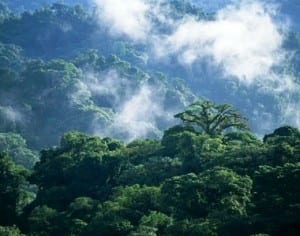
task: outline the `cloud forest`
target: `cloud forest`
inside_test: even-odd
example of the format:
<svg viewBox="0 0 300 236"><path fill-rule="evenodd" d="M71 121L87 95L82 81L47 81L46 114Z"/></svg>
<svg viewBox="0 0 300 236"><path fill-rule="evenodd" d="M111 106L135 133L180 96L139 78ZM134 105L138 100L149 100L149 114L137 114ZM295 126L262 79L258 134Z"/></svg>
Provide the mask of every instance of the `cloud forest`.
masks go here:
<svg viewBox="0 0 300 236"><path fill-rule="evenodd" d="M0 0L0 236L188 236L296 236L300 235L300 6L298 0L87 0Z"/></svg>

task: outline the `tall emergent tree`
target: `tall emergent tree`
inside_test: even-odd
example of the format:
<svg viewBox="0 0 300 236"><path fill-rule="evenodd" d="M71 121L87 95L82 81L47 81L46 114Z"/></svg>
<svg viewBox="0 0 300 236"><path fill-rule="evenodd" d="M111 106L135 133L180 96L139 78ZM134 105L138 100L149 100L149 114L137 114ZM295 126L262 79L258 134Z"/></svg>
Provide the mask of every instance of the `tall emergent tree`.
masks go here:
<svg viewBox="0 0 300 236"><path fill-rule="evenodd" d="M202 101L197 101L191 104L186 111L176 114L175 117L180 119L183 121L184 125L194 127L198 131L203 132L209 135L216 135L220 134L229 129L234 128L240 130L249 130L249 129L246 123L247 119L242 115L234 108L228 104L214 104L213 102L205 100L200 100Z"/></svg>

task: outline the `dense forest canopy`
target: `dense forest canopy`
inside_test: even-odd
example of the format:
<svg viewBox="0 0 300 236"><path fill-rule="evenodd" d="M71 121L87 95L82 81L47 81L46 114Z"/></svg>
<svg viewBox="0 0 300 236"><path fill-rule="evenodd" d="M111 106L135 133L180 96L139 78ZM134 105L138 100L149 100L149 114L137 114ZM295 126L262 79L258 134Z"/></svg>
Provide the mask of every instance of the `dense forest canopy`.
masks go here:
<svg viewBox="0 0 300 236"><path fill-rule="evenodd" d="M300 51L299 0L232 1L228 0L129 0L75 0L0 0L0 235L9 236L27 235L38 236L56 235L169 236L260 235L289 236L300 235L300 130Z"/></svg>

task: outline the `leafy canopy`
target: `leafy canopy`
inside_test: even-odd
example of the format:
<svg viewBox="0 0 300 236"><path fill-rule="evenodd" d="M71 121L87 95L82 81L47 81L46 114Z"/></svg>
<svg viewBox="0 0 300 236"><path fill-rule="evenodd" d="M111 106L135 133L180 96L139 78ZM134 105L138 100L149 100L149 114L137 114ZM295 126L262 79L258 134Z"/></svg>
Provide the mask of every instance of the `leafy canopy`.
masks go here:
<svg viewBox="0 0 300 236"><path fill-rule="evenodd" d="M191 104L186 111L176 114L175 117L181 119L186 126L191 126L200 131L205 133L209 135L218 135L229 129L233 129L234 128L240 130L249 130L249 129L246 123L247 119L243 116L234 108L228 104L219 104L219 105L207 100L197 101Z"/></svg>

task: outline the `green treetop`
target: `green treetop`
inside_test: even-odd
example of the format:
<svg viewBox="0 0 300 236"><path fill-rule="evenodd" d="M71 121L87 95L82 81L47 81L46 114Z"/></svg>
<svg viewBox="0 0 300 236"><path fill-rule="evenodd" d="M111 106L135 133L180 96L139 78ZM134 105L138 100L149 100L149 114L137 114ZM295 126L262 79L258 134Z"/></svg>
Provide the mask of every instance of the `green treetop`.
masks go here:
<svg viewBox="0 0 300 236"><path fill-rule="evenodd" d="M217 105L210 101L204 100L202 101L197 101L193 103L188 107L186 111L176 114L175 117L181 119L186 126L190 126L194 127L198 131L203 132L209 135L216 135L220 134L229 129L234 128L240 130L250 130L246 124L247 119L243 116L234 108L230 105L226 104L221 104Z"/></svg>

